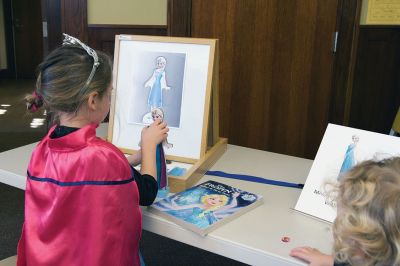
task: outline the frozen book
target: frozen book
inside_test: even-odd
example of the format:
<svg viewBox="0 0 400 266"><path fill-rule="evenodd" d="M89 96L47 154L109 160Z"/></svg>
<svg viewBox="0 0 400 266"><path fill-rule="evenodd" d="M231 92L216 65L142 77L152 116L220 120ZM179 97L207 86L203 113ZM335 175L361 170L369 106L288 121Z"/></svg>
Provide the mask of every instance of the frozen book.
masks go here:
<svg viewBox="0 0 400 266"><path fill-rule="evenodd" d="M150 207L150 211L158 214L186 228L203 236L207 234L219 226L262 204L262 196L245 191L214 181L208 181L178 193L156 202Z"/></svg>

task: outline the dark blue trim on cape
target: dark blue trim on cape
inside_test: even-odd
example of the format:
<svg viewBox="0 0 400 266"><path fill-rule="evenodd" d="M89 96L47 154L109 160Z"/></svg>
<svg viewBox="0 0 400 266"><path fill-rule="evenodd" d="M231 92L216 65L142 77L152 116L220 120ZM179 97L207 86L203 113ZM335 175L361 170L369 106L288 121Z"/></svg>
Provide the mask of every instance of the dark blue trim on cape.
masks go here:
<svg viewBox="0 0 400 266"><path fill-rule="evenodd" d="M133 177L129 179L117 181L84 181L68 182L64 182L60 181L50 178L41 178L33 176L27 170L27 174L28 178L34 181L45 182L51 183L55 184L59 186L67 186L65 187L72 186L93 185L120 185L129 183L134 181L134 177Z"/></svg>

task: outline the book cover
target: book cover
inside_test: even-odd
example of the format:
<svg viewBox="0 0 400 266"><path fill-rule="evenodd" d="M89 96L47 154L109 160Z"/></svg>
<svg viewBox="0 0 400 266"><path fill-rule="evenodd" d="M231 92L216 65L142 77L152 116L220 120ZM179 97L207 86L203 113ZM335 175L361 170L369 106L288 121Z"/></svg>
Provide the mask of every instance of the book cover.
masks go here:
<svg viewBox="0 0 400 266"><path fill-rule="evenodd" d="M214 181L208 181L178 193L156 202L150 207L150 211L154 212L192 231L204 236L205 235L219 226L252 209L262 203L262 196L245 191Z"/></svg>
<svg viewBox="0 0 400 266"><path fill-rule="evenodd" d="M336 217L336 202L331 192L330 194L331 185L335 185L341 179L343 175L355 165L366 160L380 160L394 156L400 156L400 138L383 134L332 124L329 124L324 135L314 161L311 168L303 189L295 207L296 210L332 223Z"/></svg>

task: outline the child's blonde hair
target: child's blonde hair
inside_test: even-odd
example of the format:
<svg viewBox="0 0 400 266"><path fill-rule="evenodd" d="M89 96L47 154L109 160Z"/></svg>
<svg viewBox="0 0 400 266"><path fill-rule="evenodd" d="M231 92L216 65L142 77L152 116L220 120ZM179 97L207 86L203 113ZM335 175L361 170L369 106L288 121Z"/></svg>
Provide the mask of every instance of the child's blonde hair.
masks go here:
<svg viewBox="0 0 400 266"><path fill-rule="evenodd" d="M341 262L347 262L353 265L400 265L400 157L377 161L366 161L358 165L345 174L339 185L338 192L338 214L333 227L334 237L335 241L334 246L334 250L335 260Z"/></svg>

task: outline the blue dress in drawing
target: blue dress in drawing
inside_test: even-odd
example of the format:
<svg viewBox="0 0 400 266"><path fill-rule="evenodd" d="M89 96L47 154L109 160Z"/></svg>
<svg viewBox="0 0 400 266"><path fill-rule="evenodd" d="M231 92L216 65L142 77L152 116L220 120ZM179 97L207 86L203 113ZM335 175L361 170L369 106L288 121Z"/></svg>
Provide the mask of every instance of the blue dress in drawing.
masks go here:
<svg viewBox="0 0 400 266"><path fill-rule="evenodd" d="M348 145L340 170L339 177L338 175L338 180L340 180L342 175L351 169L356 163L355 154L355 150L357 146L358 140L359 142L359 137L355 135L353 135L352 138L352 143Z"/></svg>
<svg viewBox="0 0 400 266"><path fill-rule="evenodd" d="M168 90L171 88L167 86L166 81L165 72L166 60L165 58L160 56L161 57L157 57L156 62L156 68L153 73L150 79L145 83L145 87L150 89L149 95L148 98L147 103L150 108L150 111L154 109L154 108L158 108L163 106L163 99L162 90Z"/></svg>
<svg viewBox="0 0 400 266"><path fill-rule="evenodd" d="M162 76L163 78L164 71L160 72L155 71L154 73L154 77L155 76L153 85L151 88L148 99L148 105L152 107L162 107L162 99L161 80Z"/></svg>
<svg viewBox="0 0 400 266"><path fill-rule="evenodd" d="M340 172L341 174L348 171L349 170L355 165L354 150L356 146L355 144L349 144L345 154L344 160L341 167Z"/></svg>

